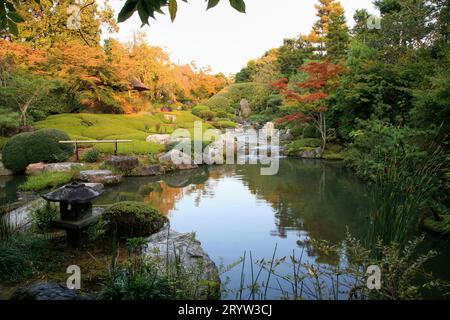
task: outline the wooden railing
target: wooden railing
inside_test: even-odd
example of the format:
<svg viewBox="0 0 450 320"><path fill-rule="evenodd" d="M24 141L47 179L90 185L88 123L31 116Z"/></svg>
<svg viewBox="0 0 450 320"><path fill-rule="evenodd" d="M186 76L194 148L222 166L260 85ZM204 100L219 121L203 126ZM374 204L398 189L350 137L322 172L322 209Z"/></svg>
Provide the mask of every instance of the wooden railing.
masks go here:
<svg viewBox="0 0 450 320"><path fill-rule="evenodd" d="M72 141L59 141L60 144L74 144L75 148L76 159L79 160L79 150L78 145L87 143L91 144L102 143L114 143L114 155L117 155L118 151L118 144L121 143L129 143L133 141L131 140L74 140Z"/></svg>

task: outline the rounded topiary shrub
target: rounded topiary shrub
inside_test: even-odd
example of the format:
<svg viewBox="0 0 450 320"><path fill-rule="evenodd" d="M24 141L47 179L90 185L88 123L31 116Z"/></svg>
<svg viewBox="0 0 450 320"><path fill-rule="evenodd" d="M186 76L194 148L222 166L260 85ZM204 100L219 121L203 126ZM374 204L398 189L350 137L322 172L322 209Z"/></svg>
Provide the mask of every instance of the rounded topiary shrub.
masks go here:
<svg viewBox="0 0 450 320"><path fill-rule="evenodd" d="M28 164L40 162L61 162L67 160L73 153L73 146L69 144L59 144L59 141L64 140L70 140L69 136L63 132L55 129L43 129L35 132L18 134L7 141L2 151L2 156L5 167L15 172L20 172L24 170Z"/></svg>
<svg viewBox="0 0 450 320"><path fill-rule="evenodd" d="M59 141L70 140L70 137L65 133L59 130L53 129L41 129L32 134L29 139L29 147L27 155L29 163L46 162L62 162L68 159L73 153L73 146L70 144L60 144Z"/></svg>
<svg viewBox="0 0 450 320"><path fill-rule="evenodd" d="M199 117L201 112L206 111L210 111L210 108L207 106L202 105L198 105L198 106L193 107L191 113L194 115Z"/></svg>
<svg viewBox="0 0 450 320"><path fill-rule="evenodd" d="M145 237L160 231L168 220L165 216L162 215L160 211L145 203L137 202L127 201L117 203L111 206L105 211L104 216L105 220L109 222L111 232L112 231L117 230L118 237L123 238Z"/></svg>
<svg viewBox="0 0 450 320"><path fill-rule="evenodd" d="M19 172L24 170L29 163L27 156L28 142L30 137L32 133L25 132L14 136L7 141L3 147L2 152L2 160L5 167L15 172Z"/></svg>

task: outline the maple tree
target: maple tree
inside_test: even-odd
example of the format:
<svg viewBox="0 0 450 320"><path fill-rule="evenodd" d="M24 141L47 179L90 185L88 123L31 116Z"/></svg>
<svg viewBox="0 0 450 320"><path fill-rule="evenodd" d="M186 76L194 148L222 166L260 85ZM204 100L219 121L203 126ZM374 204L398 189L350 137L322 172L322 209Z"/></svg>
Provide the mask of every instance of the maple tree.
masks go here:
<svg viewBox="0 0 450 320"><path fill-rule="evenodd" d="M321 62L312 61L299 68L299 72L304 73L306 77L305 81L290 83L287 78L283 78L274 83L273 86L276 90L283 94L286 100L292 100L298 103L298 107L299 111L279 119L278 123L297 121L311 123L317 128L321 135L323 145L321 146L325 149L327 141L327 130L326 113L330 107L327 101L331 92L337 88L339 84L339 76L344 70L342 66L328 61L319 61Z"/></svg>

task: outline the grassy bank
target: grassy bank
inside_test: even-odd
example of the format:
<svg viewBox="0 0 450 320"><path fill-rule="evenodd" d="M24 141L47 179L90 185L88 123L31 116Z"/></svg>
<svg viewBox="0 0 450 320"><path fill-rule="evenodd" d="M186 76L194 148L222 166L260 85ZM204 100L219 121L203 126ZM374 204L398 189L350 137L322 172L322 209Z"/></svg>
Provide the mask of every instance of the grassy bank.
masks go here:
<svg viewBox="0 0 450 320"><path fill-rule="evenodd" d="M35 128L51 128L58 129L67 133L72 139L83 140L99 140L122 139L133 140L133 143L119 144L119 154L140 154L157 153L163 151L163 147L159 145L145 142L146 137L151 134L169 134L178 128L184 128L193 133L194 122L202 120L188 112L178 111L169 114L177 117L174 122L165 119L165 114L159 113L152 115L145 114L127 115L99 114L89 114L85 113L77 114L63 114L51 116L46 119L35 124ZM100 151L106 153L113 153L113 145L107 144L102 145L101 144L94 146ZM210 126L204 124L204 128L209 128Z"/></svg>

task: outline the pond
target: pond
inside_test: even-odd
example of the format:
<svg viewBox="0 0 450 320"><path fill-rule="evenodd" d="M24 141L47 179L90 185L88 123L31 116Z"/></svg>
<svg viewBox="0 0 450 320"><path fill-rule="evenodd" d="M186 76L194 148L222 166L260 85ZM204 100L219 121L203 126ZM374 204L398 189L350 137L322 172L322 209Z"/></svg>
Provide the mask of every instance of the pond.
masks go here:
<svg viewBox="0 0 450 320"><path fill-rule="evenodd" d="M368 230L367 203L368 187L340 164L331 162L293 159L281 159L278 176L261 176L259 167L255 165L202 167L196 170L179 172L162 178L128 178L121 185L111 188L96 202L103 205L127 200L148 202L170 217L171 228L179 232L194 232L206 251L217 264L229 265L237 261L246 251L247 261L251 250L253 261L257 259L271 260L276 245L276 257L291 256L294 251L297 257L303 253L303 262L334 265L345 257L333 257L321 255L307 240L326 240L336 245L346 238L347 227L354 237L363 238ZM445 279L450 279L450 273L447 267L450 260L450 254L445 242L430 238L425 242L423 250L432 248L442 251L442 255L430 267L436 275ZM234 289L239 288L241 277L241 267L236 267L222 276L223 281L229 278L228 287ZM268 298L279 298L280 292L275 289L268 292ZM248 263L244 273L246 281L252 277ZM279 272L293 273L286 266L279 266ZM234 298L234 293L228 293L227 298Z"/></svg>
<svg viewBox="0 0 450 320"><path fill-rule="evenodd" d="M303 254L303 262L316 263L326 266L333 266L343 260L345 256L324 256L308 240L325 240L336 245L346 238L347 227L353 236L363 240L368 230L368 199L370 188L354 176L352 172L338 163L322 161L291 159L281 159L279 174L274 176L262 176L258 165L202 167L196 170L184 171L161 177L137 178L127 178L118 186L107 188L103 196L96 200L95 205L106 205L121 201L142 201L150 203L170 218L171 228L179 232L194 232L205 250L217 265L230 265L246 253L247 262L251 251L253 261L263 258L270 261L276 245L276 257L290 256L294 252L297 257ZM440 251L440 256L428 265L428 269L441 279L450 280L450 252L447 242L428 236L422 247L423 252L432 249ZM15 192L23 177L0 179L0 203L15 202ZM223 281L229 280L227 287L233 289L239 288L241 277L241 269L239 265L221 276ZM280 298L280 290L273 289L268 292L268 298ZM252 277L248 261L244 273L246 283ZM292 273L288 266L280 266L279 272ZM225 297L234 299L235 293L231 292Z"/></svg>

